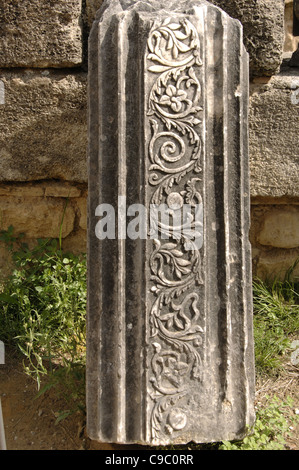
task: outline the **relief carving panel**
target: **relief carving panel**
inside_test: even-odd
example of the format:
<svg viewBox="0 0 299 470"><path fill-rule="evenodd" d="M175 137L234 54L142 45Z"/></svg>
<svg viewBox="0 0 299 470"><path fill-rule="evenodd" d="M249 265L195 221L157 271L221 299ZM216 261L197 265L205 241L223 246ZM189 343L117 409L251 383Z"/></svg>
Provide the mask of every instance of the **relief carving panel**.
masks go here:
<svg viewBox="0 0 299 470"><path fill-rule="evenodd" d="M203 315L198 306L198 293L194 290L195 286L203 283L201 254L200 249L203 243L201 180L201 163L202 151L201 88L200 75L202 63L200 56L200 42L197 30L188 19L173 20L169 17L162 21L154 23L148 39L147 73L154 75L154 83L149 93L148 108L149 123L152 135L149 145L149 184L154 188L149 201L151 207L163 204L167 208L169 216L169 224L155 221L154 228L158 237L153 242L153 248L150 258L151 290L155 295L149 318L151 329L151 387L150 394L154 404L151 416L151 429L153 442L157 441L166 434L170 435L187 427L187 415L179 405L183 398L190 393L190 380L198 382L202 376Z"/></svg>

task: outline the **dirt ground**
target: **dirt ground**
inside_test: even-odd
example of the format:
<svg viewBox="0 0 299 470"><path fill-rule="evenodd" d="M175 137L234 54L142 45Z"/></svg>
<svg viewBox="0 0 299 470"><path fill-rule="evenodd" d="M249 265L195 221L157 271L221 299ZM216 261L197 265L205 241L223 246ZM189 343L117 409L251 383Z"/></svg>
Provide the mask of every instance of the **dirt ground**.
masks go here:
<svg viewBox="0 0 299 470"><path fill-rule="evenodd" d="M138 446L120 446L109 444L100 444L89 440L85 433L84 420L81 414L76 414L56 424L57 413L65 408L66 404L55 396L54 391L49 391L37 398L37 390L36 383L24 373L22 358L19 354L6 350L5 365L0 365L0 394L5 430L7 450L109 450L113 451L120 450L137 450L143 448ZM294 411L299 409L298 378L299 369L289 364L285 373L278 379L269 379L257 382L256 393L256 403L260 406L269 394L281 397L292 396L294 400ZM299 450L299 428L294 437L287 441L287 450Z"/></svg>
<svg viewBox="0 0 299 470"><path fill-rule="evenodd" d="M129 449L133 446L121 446L95 443L86 437L84 423L84 418L81 413L77 413L63 420L56 424L58 413L67 408L67 404L61 399L56 397L54 390L47 391L37 398L38 391L36 382L24 372L23 357L11 351L5 350L5 365L0 365L0 393L7 450L108 450Z"/></svg>

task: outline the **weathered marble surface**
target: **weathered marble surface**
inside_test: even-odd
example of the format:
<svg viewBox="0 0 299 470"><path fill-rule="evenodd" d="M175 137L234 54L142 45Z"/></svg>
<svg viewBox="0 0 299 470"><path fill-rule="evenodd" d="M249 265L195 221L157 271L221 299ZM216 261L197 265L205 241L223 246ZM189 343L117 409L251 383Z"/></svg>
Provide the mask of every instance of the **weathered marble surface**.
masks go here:
<svg viewBox="0 0 299 470"><path fill-rule="evenodd" d="M254 421L254 368L252 332L251 255L248 239L249 221L249 186L247 121L248 103L248 57L243 45L240 23L206 1L166 2L150 2L113 0L104 3L91 32L89 59L89 249L87 375L87 428L89 437L99 441L159 445L241 438ZM120 196L126 196L127 207L137 203L149 208L151 204L165 203L171 209L172 203L197 205L203 215L198 228L202 236L197 247L191 235L162 239L168 229L160 226L158 239L135 240L119 237L100 241L95 234L98 218L94 215L99 204L109 204L117 209ZM116 226L119 233L121 220Z"/></svg>

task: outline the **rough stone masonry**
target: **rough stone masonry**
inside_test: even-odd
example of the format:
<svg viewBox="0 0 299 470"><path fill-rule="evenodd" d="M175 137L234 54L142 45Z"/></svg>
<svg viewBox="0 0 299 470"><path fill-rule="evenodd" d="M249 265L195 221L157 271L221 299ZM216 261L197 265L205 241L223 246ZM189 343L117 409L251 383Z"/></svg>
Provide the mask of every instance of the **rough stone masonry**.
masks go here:
<svg viewBox="0 0 299 470"><path fill-rule="evenodd" d="M86 252L86 215L87 181L86 153L87 135L86 109L87 99L87 40L93 20L103 0L0 0L0 163L0 204L1 230L13 225L17 234L25 231L27 244L34 246L37 238L58 237L66 201L67 207L62 243L64 249L76 253ZM299 38L293 35L293 0L213 0L214 5L221 7L232 17L242 21L244 41L249 57L251 82L250 89L249 138L251 180L250 185L252 209L250 240L252 244L253 274L263 279L272 276L284 277L286 272L299 256L298 231L299 160L298 147L299 67L288 67L289 62L285 60L282 67L283 48L291 53L297 49ZM10 271L9 254L2 242L0 246L0 277ZM284 15L286 5L286 41L284 47ZM276 223L286 219L281 213L286 213L288 220L287 226ZM299 264L293 273L298 276ZM271 227L269 220L277 222ZM288 230L288 238L283 237Z"/></svg>
<svg viewBox="0 0 299 470"><path fill-rule="evenodd" d="M206 1L191 0L180 2L113 0L104 2L91 32L89 48L89 204L87 382L87 428L90 439L104 442L135 443L159 445L241 439L254 421L254 362L252 328L251 250L248 238L250 213L249 197L248 114L249 77L248 56L243 44L241 23ZM156 238L119 236L124 217L117 217L116 236L99 238L97 229L101 208L119 210L119 197L125 200L125 212L135 204L146 209L164 205L171 215L169 225L156 221ZM189 211L178 226L173 222L175 212L186 206ZM188 220L190 231L179 231ZM196 233L200 242L195 244Z"/></svg>

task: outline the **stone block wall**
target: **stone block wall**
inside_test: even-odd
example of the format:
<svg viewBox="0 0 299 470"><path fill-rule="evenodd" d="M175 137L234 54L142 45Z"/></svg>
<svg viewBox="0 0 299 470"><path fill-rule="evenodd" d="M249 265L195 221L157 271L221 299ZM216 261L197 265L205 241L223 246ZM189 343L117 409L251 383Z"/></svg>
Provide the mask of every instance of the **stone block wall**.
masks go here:
<svg viewBox="0 0 299 470"><path fill-rule="evenodd" d="M63 220L62 238L64 248L77 253L86 251L87 151L87 58L88 36L93 20L103 0L0 0L0 225L3 230L13 224L17 233L25 232L27 241L32 244L38 238L58 238L66 202L67 207ZM299 256L299 133L298 129L299 107L299 68L288 68L286 59L295 48L299 39L292 36L292 2L281 0L211 0L243 23L244 41L250 56L251 89L249 122L250 128L251 189L252 211L251 235L254 274L263 277L284 272ZM7 255L2 245L0 252L2 271L7 267Z"/></svg>

